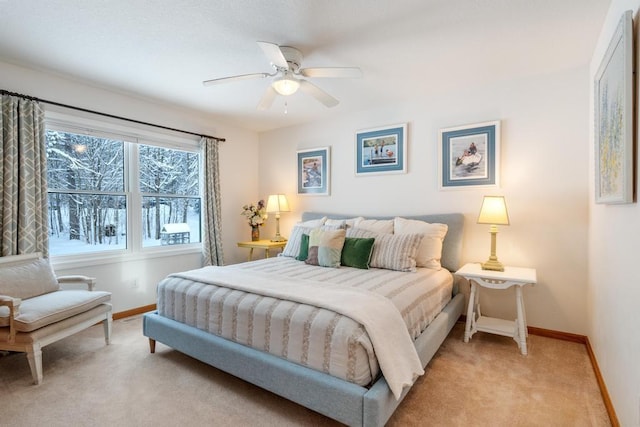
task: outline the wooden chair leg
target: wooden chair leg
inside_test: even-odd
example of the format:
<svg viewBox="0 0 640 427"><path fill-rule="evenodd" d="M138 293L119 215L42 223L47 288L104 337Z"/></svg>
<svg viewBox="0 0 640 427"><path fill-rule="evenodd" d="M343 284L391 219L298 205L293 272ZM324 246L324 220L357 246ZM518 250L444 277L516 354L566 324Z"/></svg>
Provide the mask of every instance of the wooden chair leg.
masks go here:
<svg viewBox="0 0 640 427"><path fill-rule="evenodd" d="M156 340L149 338L150 353L155 353Z"/></svg>
<svg viewBox="0 0 640 427"><path fill-rule="evenodd" d="M109 345L112 331L112 313L108 312L105 320L103 320L103 326L105 338L105 341L106 345Z"/></svg>
<svg viewBox="0 0 640 427"><path fill-rule="evenodd" d="M34 344L32 348L27 350L27 357L31 371L34 382L34 384L39 385L42 383L43 376L42 359L42 353L41 348L38 344Z"/></svg>

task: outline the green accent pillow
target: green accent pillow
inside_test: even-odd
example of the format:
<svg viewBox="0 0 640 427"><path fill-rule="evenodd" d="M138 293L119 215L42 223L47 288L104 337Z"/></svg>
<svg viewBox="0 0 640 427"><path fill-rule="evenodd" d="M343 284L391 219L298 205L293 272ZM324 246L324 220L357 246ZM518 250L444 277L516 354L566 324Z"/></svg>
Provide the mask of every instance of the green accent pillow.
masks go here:
<svg viewBox="0 0 640 427"><path fill-rule="evenodd" d="M308 258L309 236L308 234L302 234L301 238L299 254L297 255L295 259L299 261L304 261Z"/></svg>
<svg viewBox="0 0 640 427"><path fill-rule="evenodd" d="M341 256L341 265L363 269L368 269L373 249L375 238L358 238L346 237Z"/></svg>

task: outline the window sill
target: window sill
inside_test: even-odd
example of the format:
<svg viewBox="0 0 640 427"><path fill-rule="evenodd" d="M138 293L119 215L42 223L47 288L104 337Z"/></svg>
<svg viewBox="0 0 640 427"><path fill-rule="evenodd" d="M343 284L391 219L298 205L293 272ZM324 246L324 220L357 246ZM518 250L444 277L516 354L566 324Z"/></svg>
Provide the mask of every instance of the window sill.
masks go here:
<svg viewBox="0 0 640 427"><path fill-rule="evenodd" d="M176 248L156 247L144 249L138 252L122 251L98 254L98 253L81 254L57 256L51 256L50 261L53 268L62 270L66 269L83 268L96 265L115 264L138 261L157 258L167 258L181 255L198 254L202 254L202 244L181 245Z"/></svg>

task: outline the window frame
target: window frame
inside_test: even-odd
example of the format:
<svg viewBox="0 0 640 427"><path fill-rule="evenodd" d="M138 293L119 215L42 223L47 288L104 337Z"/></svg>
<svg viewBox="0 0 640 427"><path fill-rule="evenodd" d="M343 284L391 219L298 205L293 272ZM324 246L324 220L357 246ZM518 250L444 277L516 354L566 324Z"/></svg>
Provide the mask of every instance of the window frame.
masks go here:
<svg viewBox="0 0 640 427"><path fill-rule="evenodd" d="M105 121L55 112L45 112L45 129L82 134L124 141L124 193L127 206L127 223L126 249L119 249L71 254L50 255L53 267L72 268L90 265L110 264L116 262L141 260L160 257L165 257L202 252L203 227L204 223L201 210L200 225L200 242L167 246L143 246L142 231L142 198L146 193L140 192L139 179L138 145L143 144L164 148L197 153L199 157L199 193L189 198L199 198L201 207L203 202L203 161L199 141L181 137L177 137L168 131L158 130L151 131L147 129L123 125L120 121ZM63 190L54 190L58 193L69 194ZM47 187L47 193L52 192Z"/></svg>

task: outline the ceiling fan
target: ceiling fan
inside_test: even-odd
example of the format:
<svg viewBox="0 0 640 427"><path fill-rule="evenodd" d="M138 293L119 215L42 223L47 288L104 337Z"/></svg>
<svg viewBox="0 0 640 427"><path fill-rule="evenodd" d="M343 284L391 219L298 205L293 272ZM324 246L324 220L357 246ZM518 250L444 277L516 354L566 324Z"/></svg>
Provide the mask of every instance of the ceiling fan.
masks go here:
<svg viewBox="0 0 640 427"><path fill-rule="evenodd" d="M298 49L288 46L281 46L268 42L258 41L258 43L274 69L274 73L253 73L220 78L203 81L203 86L208 86L223 83L260 78L275 77L264 94L257 107L260 110L265 110L271 107L277 95L288 96L294 94L298 89L314 98L329 108L338 105L338 100L307 80L299 77L314 78L362 78L362 71L357 67L326 67L300 68L303 58L302 54Z"/></svg>

